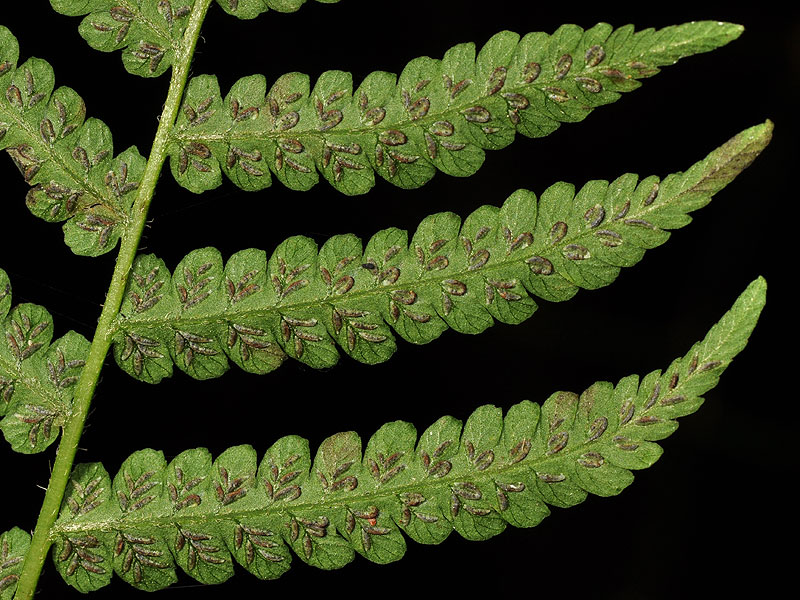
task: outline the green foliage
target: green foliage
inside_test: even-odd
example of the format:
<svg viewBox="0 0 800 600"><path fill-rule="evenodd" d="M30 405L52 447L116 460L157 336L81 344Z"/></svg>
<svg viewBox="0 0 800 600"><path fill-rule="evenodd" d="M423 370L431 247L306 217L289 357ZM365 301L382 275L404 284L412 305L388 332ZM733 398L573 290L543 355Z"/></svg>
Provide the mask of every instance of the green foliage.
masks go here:
<svg viewBox="0 0 800 600"><path fill-rule="evenodd" d="M6 150L31 188L26 197L26 202L32 213L48 221L66 221L63 228L66 242L76 254L94 256L108 252L114 248L129 219L130 211L146 162L134 146L114 157L111 132L103 122L93 118L85 119L86 107L80 96L71 88L61 87L54 90L54 77L52 67L44 60L32 57L18 67L19 48L16 38L4 27L0 26L0 89L4 92L0 99L0 149Z"/></svg>
<svg viewBox="0 0 800 600"><path fill-rule="evenodd" d="M250 19L254 18L270 9L281 12L293 12L299 9L307 0L216 0L217 4L226 12L239 18L244 19ZM321 3L335 3L340 0L315 0Z"/></svg>
<svg viewBox="0 0 800 600"><path fill-rule="evenodd" d="M323 72L312 91L308 75L292 72L277 79L268 91L265 77L257 74L238 80L224 98L214 75L202 75L189 81L182 112L172 132L170 150L172 174L181 185L197 193L218 187L224 174L243 190L260 190L271 185L271 173L290 189L308 190L318 182L318 171L340 192L350 195L367 193L375 184L375 173L401 188L418 188L432 178L437 169L460 178L474 174L485 160L485 149L502 149L513 141L516 131L530 137L542 137L556 130L562 122L581 121L596 107L616 101L621 93L640 87L638 80L658 73L658 67L672 64L681 58L718 48L741 35L740 25L706 21L635 33L632 25L615 30L604 22L586 31L576 25L565 25L551 35L538 32L523 36L506 30L492 37L478 53L471 42L452 47L440 61L423 56L410 62L399 77L387 72L372 72L353 93L352 74L340 71Z"/></svg>
<svg viewBox="0 0 800 600"><path fill-rule="evenodd" d="M0 418L0 429L14 450L25 453L41 452L57 438L59 430L69 416L73 389L78 380L89 349L89 343L82 335L71 331L54 342L52 317L43 307L28 303L18 305L9 312L11 304L11 285L5 272L0 268L0 328L3 338L0 342Z"/></svg>
<svg viewBox="0 0 800 600"><path fill-rule="evenodd" d="M50 0L52 6L57 12L72 16L85 16L79 27L80 34L92 48L105 52L122 51L122 60L127 72L145 77L156 77L164 73L173 63L177 54L181 51L180 45L196 0ZM224 11L243 19L252 19L270 8L283 12L294 12L307 0L215 0ZM316 0L320 2L333 3L339 0Z"/></svg>
<svg viewBox="0 0 800 600"><path fill-rule="evenodd" d="M406 231L393 228L376 233L363 250L361 240L350 234L330 238L320 250L312 239L296 235L279 245L268 261L264 251L249 249L234 254L224 267L220 253L214 248L199 249L184 257L172 277L161 259L145 254L136 261L116 329L114 355L120 367L137 378L154 384L172 373L172 364L199 380L219 376L228 369L228 358L248 372L272 372L288 356L317 368L331 367L338 361L337 345L352 358L370 365L388 360L396 348L392 330L410 343L425 344L449 328L476 335L497 321L516 325L529 317L538 308L531 295L553 301L569 300L579 288L594 289L610 284L622 268L636 264L647 250L667 241L670 231L691 222L688 213L700 208L754 160L771 138L772 124L768 122L742 132L686 171L663 179L626 174L611 182L593 180L576 193L574 186L562 182L549 187L539 198L527 190L518 190L499 208L483 205L463 222L454 213L439 213L425 218L410 241Z"/></svg>
<svg viewBox="0 0 800 600"><path fill-rule="evenodd" d="M131 73L146 77L154 77L162 74L172 65L188 22L195 0L165 0L157 2L149 0L51 0L51 5L56 11L66 15L77 16L87 15L79 25L79 32L91 47L104 52L121 50L124 67Z"/></svg>
<svg viewBox="0 0 800 600"><path fill-rule="evenodd" d="M338 433L322 441L313 461L307 440L287 435L271 446L259 464L251 445L231 447L215 459L203 448L188 450L167 463L162 453L148 449L129 456L113 480L99 462L76 466L54 533L53 557L62 577L81 592L107 585L113 573L144 591L163 588L176 580L176 566L201 583L218 583L232 576L234 561L261 579L275 579L289 568L293 557L325 570L348 564L357 553L381 565L402 558L406 548L405 536L424 544L439 544L454 530L468 540L484 540L502 532L506 526L533 527L549 514L548 505L570 508L591 495L616 496L634 480L631 471L649 467L661 456L662 448L654 442L668 437L677 427L676 419L695 412L732 359L743 349L765 303L766 283L760 278L749 285L733 306L701 341L663 371L625 377L615 385L599 381L581 394L556 392L540 406L526 400L509 408L504 418L500 408L488 405L477 408L464 424L452 417L442 417L418 437L414 425L399 420L385 425L371 437L364 450L355 432Z"/></svg>
<svg viewBox="0 0 800 600"><path fill-rule="evenodd" d="M396 335L419 345L433 340L448 328L476 335L495 322L521 323L538 308L533 296L556 302L608 284L667 238L755 159L772 137L771 121L747 129L683 173L640 180L634 173L576 188L559 182L537 197L525 189L513 193L500 208L482 205L463 221L448 211L426 217L412 236L397 228L381 230L365 244L351 234L333 236L320 249L311 237L291 236L272 253L243 249L224 263L220 251L210 247L191 251L171 273L155 255L136 255L156 183L167 156L177 182L195 193L218 187L224 174L243 190L262 190L276 177L292 190L309 190L321 175L345 195L365 194L375 183L375 173L401 188L419 188L438 170L459 177L471 175L483 164L485 150L508 146L516 134L544 137L566 122L575 122L680 58L720 47L741 35L742 26L708 20L635 33L633 28L561 26L554 34L500 32L478 52L472 43L454 46L439 60L423 57L411 61L399 76L374 71L354 90L350 73L324 71L312 88L309 76L289 72L269 86L262 75L243 77L223 97L215 75L187 76L210 0L50 0L57 12L84 17L78 30L93 48L120 52L127 71L150 78L174 69L149 160L132 147L114 158L110 130L90 117L76 91L55 85L51 65L34 57L19 65L18 42L8 29L0 29L0 142L31 186L26 205L46 221L64 221L65 239L76 254L95 256L121 247L92 343L73 331L54 341L52 317L44 308L27 302L12 308L10 278L0 269L0 429L17 452L38 453L63 434L33 537L16 528L0 535L0 600L31 599L47 552L66 581L82 593L104 587L115 573L138 589L159 590L177 581L179 568L202 584L226 581L237 564L264 580L278 578L297 559L324 569L340 568L359 554L378 564L401 559L408 539L438 545L454 530L468 540L485 540L511 526L534 527L555 507L574 506L590 495L615 496L662 454L657 442L676 430L676 419L696 411L735 355L744 348L765 301L766 283L756 279L704 339L662 371L595 384L580 395L559 391L539 406L526 400L507 409L482 405L465 422L444 416L418 436L414 425L397 420L382 426L365 445L353 430L330 436L312 457L307 439L283 436L260 459L251 445L233 446L215 458L204 447L186 451L171 460L152 448L132 453L112 479L101 463L72 465L101 369L111 345L119 366L138 379L155 384L177 367L198 380L221 376L231 360L248 372L267 373L290 357L317 368L335 365L339 348L361 363L378 364L393 355ZM216 0L224 12L250 20L268 10L295 12L306 0ZM5 476L9 495L17 495L18 483Z"/></svg>
<svg viewBox="0 0 800 600"><path fill-rule="evenodd" d="M22 566L23 560L30 544L31 535L16 527L0 534L0 600L11 600L13 596Z"/></svg>

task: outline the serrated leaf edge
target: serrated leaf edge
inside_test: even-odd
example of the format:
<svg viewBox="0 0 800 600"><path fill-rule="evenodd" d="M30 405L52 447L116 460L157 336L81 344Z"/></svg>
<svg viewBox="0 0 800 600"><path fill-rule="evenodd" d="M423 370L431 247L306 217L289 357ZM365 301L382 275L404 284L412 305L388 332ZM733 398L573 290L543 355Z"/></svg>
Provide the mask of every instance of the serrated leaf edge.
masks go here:
<svg viewBox="0 0 800 600"><path fill-rule="evenodd" d="M695 412L702 403L701 395L716 385L719 376L747 342L766 300L766 282L761 277L751 283L717 325L681 359L675 360L665 372L655 371L640 379L629 375L615 386L604 382L596 383L580 396L562 392L554 394L540 408L526 401L511 408L499 425L488 416L499 410L491 406L479 407L465 425L444 417L420 437L409 461L402 450L388 460L411 472L411 476L392 481L403 469L390 473L360 449L360 442L353 432L338 434L322 442L310 472L290 475L304 487L298 493L281 499L260 495L261 505L236 512L235 504L247 495L230 492L231 502L219 483L207 486L203 497L197 496L196 509L181 520L178 508L168 515L152 517L140 514L121 515L117 508L108 508L93 522L91 509L75 520L64 512L49 536L61 544L53 554L57 564L70 558L65 549L88 539L110 557L109 535L128 536L135 541L137 528L152 537L159 528L180 532L175 542L169 542L175 533L164 533L163 541L175 556L187 544L186 535L214 543L214 563L225 564L237 550L242 529L252 517L270 517L288 530L262 533L275 536L272 549L282 544L292 547L297 556L312 564L317 540L334 539L376 562L401 559L405 545L385 555L373 556L371 538L402 530L413 539L419 535L408 528L412 513L429 501L436 501L419 519L454 530L471 539L485 539L501 532L507 523L519 525L517 517L506 515L515 495L528 490L527 506L540 505L534 525L547 515L545 504L569 506L582 502L588 492L615 496L633 480L629 470L649 467L662 452L651 440L664 439L676 429L675 419ZM280 476L269 450L257 472ZM324 474L342 478L356 481L335 488ZM87 465L86 469L111 483L101 465ZM647 450L641 463L617 457L634 453ZM488 517L502 521L485 529L475 524ZM476 439L488 436L478 448L466 437L468 428ZM345 553L334 566L343 566L352 560L353 553ZM553 496L550 490L573 487L565 497ZM92 569L105 560L101 552L93 554ZM227 482L228 472L215 461L220 478ZM520 425L517 411L535 422ZM212 483L219 479L214 472L203 474ZM356 443L355 470L349 449ZM191 571L180 565L201 582L206 576ZM730 333L713 344L723 328ZM233 530L220 537L216 527ZM445 442L439 443L436 430L442 431ZM528 431L517 441L519 427ZM352 535L358 526L364 535ZM212 506L203 514L203 504Z"/></svg>

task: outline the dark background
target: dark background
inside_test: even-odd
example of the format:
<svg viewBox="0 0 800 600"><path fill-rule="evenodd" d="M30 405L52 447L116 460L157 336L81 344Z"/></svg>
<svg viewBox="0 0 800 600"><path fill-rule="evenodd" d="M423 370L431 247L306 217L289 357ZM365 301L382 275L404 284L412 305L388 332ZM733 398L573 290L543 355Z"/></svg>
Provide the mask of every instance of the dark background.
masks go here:
<svg viewBox="0 0 800 600"><path fill-rule="evenodd" d="M718 51L680 61L614 104L599 109L580 124L567 124L546 139L519 138L509 149L488 153L485 165L469 180L438 174L422 190L402 191L380 179L370 195L344 198L323 181L308 193L291 192L278 183L262 193L242 193L226 180L219 189L196 197L163 176L142 245L173 267L191 249L215 244L225 257L248 246L271 250L289 235L305 234L321 243L333 234L352 232L364 239L390 225L412 230L425 215L449 209L464 217L481 204L498 204L520 186L540 193L553 182L614 178L624 172L664 175L687 168L734 134L769 117L777 123L774 140L757 162L671 239L605 289L581 292L567 304L541 302L538 314L520 326L497 325L478 337L448 332L428 346L415 347L401 341L396 355L384 365L364 366L345 357L327 373L290 361L269 376L250 376L234 368L221 379L199 383L181 373L155 387L136 382L111 364L104 371L78 457L81 462L102 461L112 474L132 451L147 447L162 448L169 459L188 447L206 446L215 456L231 445L250 443L261 453L282 435L299 434L310 439L313 451L331 433L354 429L366 440L384 422L400 419L413 422L420 432L445 413L464 420L479 404L492 403L505 408L525 398L542 402L553 390L581 391L593 382L663 368L701 337L759 273L769 280L769 302L752 340L698 413L686 419L665 445L665 455L616 499L592 498L568 511L558 509L535 530L510 529L488 542L466 542L455 533L439 548L410 543L405 558L389 566L376 566L359 557L340 572L323 572L293 560L293 568L277 582L261 582L243 571L222 587L199 587L188 576L158 597L175 598L237 597L247 590L284 597L299 593L420 594L422 582L462 598L473 598L478 580L495 577L493 596L659 598L731 591L767 596L783 577L791 552L780 544L797 524L787 483L795 470L796 372L787 370L796 355L790 279L796 252L797 190L788 181L797 168L797 117L789 112L798 105L800 13L760 3L745 9L695 3L688 7L641 4L639 8L593 5L581 12L568 5L506 1L441 0L427 3L344 0L339 6L310 3L291 16L273 12L243 23L212 7L195 58L193 74L217 73L224 94L238 77L259 72L271 82L284 72L352 71L356 85L372 70L400 71L409 59L425 54L438 58L455 43L474 40L479 46L500 29L553 32L563 22L661 27L692 20L717 19L745 24L743 37ZM89 115L104 119L115 135L115 153L134 144L148 154L169 79L145 80L125 73L118 53L105 55L89 49L76 33L79 20L54 14L45 0L29 0L10 15L4 2L0 20L20 39L21 59L36 55L53 63L57 85L70 85L85 98ZM74 256L63 244L60 228L32 217L23 204L27 187L9 159L1 160L0 264L11 276L15 300L43 304L55 315L57 336L73 328L91 339L116 253L96 259ZM0 449L3 472L1 530L34 525L55 448L36 456L14 455L7 446ZM40 585L43 597L75 597L48 563ZM117 580L93 598L145 597ZM44 250L37 260L21 250L31 238ZM428 378L434 363L443 376Z"/></svg>

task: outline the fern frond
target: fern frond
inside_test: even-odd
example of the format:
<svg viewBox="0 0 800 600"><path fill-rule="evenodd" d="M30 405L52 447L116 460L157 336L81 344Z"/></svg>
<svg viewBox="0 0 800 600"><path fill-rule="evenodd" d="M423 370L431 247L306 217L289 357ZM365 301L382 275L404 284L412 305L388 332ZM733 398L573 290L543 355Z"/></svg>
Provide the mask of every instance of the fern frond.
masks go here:
<svg viewBox="0 0 800 600"><path fill-rule="evenodd" d="M224 11L241 19L251 19L256 17L270 9L280 12L288 13L297 11L308 0L215 0ZM336 3L340 0L315 0L321 3Z"/></svg>
<svg viewBox="0 0 800 600"><path fill-rule="evenodd" d="M41 452L57 438L59 430L70 414L73 388L77 382L89 350L90 342L73 330L52 342L53 330L52 317L43 307L33 304L20 304L11 310L11 285L6 272L0 269L0 328L3 338L0 342L0 418L0 429L14 450L24 453Z"/></svg>
<svg viewBox="0 0 800 600"><path fill-rule="evenodd" d="M33 214L47 221L55 222L66 221L63 227L66 242L77 255L97 256L112 250L127 224L129 215L146 162L134 146L114 157L111 132L103 122L93 118L85 119L86 107L81 97L72 88L60 87L54 90L54 75L50 63L33 57L18 67L19 48L17 40L9 30L0 25L0 149L5 149L31 187L25 201Z"/></svg>
<svg viewBox="0 0 800 600"><path fill-rule="evenodd" d="M173 363L196 379L219 377L228 367L228 358L247 371L263 374L278 367L287 355L316 368L333 366L338 360L336 345L357 361L372 364L387 360L396 348L392 330L410 343L429 343L448 328L464 333L480 333L496 320L514 325L528 318L538 307L530 295L553 301L569 300L580 288L595 289L613 282L622 267L635 265L647 250L667 241L670 231L691 222L688 213L703 206L755 158L771 139L772 124L767 122L740 133L685 172L663 179L625 174L613 182L591 181L576 193L572 184L558 183L547 189L538 200L532 192L519 189L499 208L483 205L463 222L454 213L438 213L423 220L409 244L407 232L392 227L375 234L363 250L360 239L352 235L333 236L319 249L311 238L295 236L280 244L268 261L265 251L250 249L234 254L224 267L220 253L214 248L199 249L186 256L171 276L163 261L152 255L140 256L135 263L114 335L114 355L121 368L140 380L154 383L171 374Z"/></svg>
<svg viewBox="0 0 800 600"><path fill-rule="evenodd" d="M400 188L417 188L431 179L437 169L454 176L470 176L483 164L486 149L500 149L511 143L517 131L532 138L550 134L563 122L580 122L593 108L616 101L621 93L639 87L638 79L649 77L683 57L712 50L740 36L742 26L716 22L694 22L658 30L648 29L634 34L633 25L614 30L604 23L585 31L576 25L564 25L553 34L502 32L492 37L476 56L475 44L460 44L450 49L441 61L422 56L410 62L399 78L387 72L375 72L366 77L354 94L351 74L340 71L323 72L311 91L308 75L293 72L279 78L267 93L267 80L259 74L240 79L223 99L216 76L204 75L191 79L169 149L172 174L181 185L197 193L220 186L223 173L245 191L269 187L273 175L290 189L307 190L318 182L317 170L338 190L349 195L366 193L375 183L375 172Z"/></svg>
<svg viewBox="0 0 800 600"><path fill-rule="evenodd" d="M625 377L615 385L599 381L580 395L558 391L540 405L525 401L510 408L504 418L500 408L489 405L478 408L464 424L452 417L442 417L418 438L414 426L401 420L386 424L371 437L364 450L356 432L339 433L322 441L313 461L307 440L293 435L279 439L267 452L258 467L255 449L246 445L230 448L214 460L206 448L187 450L168 463L161 452L146 449L130 455L113 481L100 463L80 465L74 471L58 521L52 531L54 561L65 580L83 592L108 584L113 571L133 585L146 590L159 589L176 580L176 565L202 583L221 583L233 574L233 561L262 579L276 578L290 567L292 552L304 562L325 569L342 568L358 553L374 563L386 563L400 559L406 550L405 536L424 544L439 544L454 530L469 540L489 539L509 526L533 527L549 514L548 505L567 507L581 503L589 493L607 497L618 494L634 480L631 471L650 467L663 451L654 441L666 438L677 428L676 419L695 412L703 402L701 395L716 385L719 376L745 345L765 302L766 283L760 278L749 285L730 310L684 357L674 361L666 370Z"/></svg>
<svg viewBox="0 0 800 600"><path fill-rule="evenodd" d="M31 541L31 535L20 529L15 527L0 534L0 600L12 600L20 574L25 556Z"/></svg>

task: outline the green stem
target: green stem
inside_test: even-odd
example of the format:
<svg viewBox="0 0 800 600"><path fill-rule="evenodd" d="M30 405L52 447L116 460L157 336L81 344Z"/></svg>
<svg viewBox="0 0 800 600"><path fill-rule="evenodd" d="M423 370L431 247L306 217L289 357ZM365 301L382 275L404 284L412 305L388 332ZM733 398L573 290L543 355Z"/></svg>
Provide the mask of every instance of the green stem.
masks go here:
<svg viewBox="0 0 800 600"><path fill-rule="evenodd" d="M202 24L212 0L196 0L179 52L173 64L169 90L150 155L121 245L108 291L86 362L75 390L71 414L64 427L49 483L16 591L15 600L30 600L33 596L51 542L49 534L57 518L91 402L105 358L111 344L114 322L119 312L130 270L136 255L157 181L165 160L169 135L177 117L191 62Z"/></svg>

